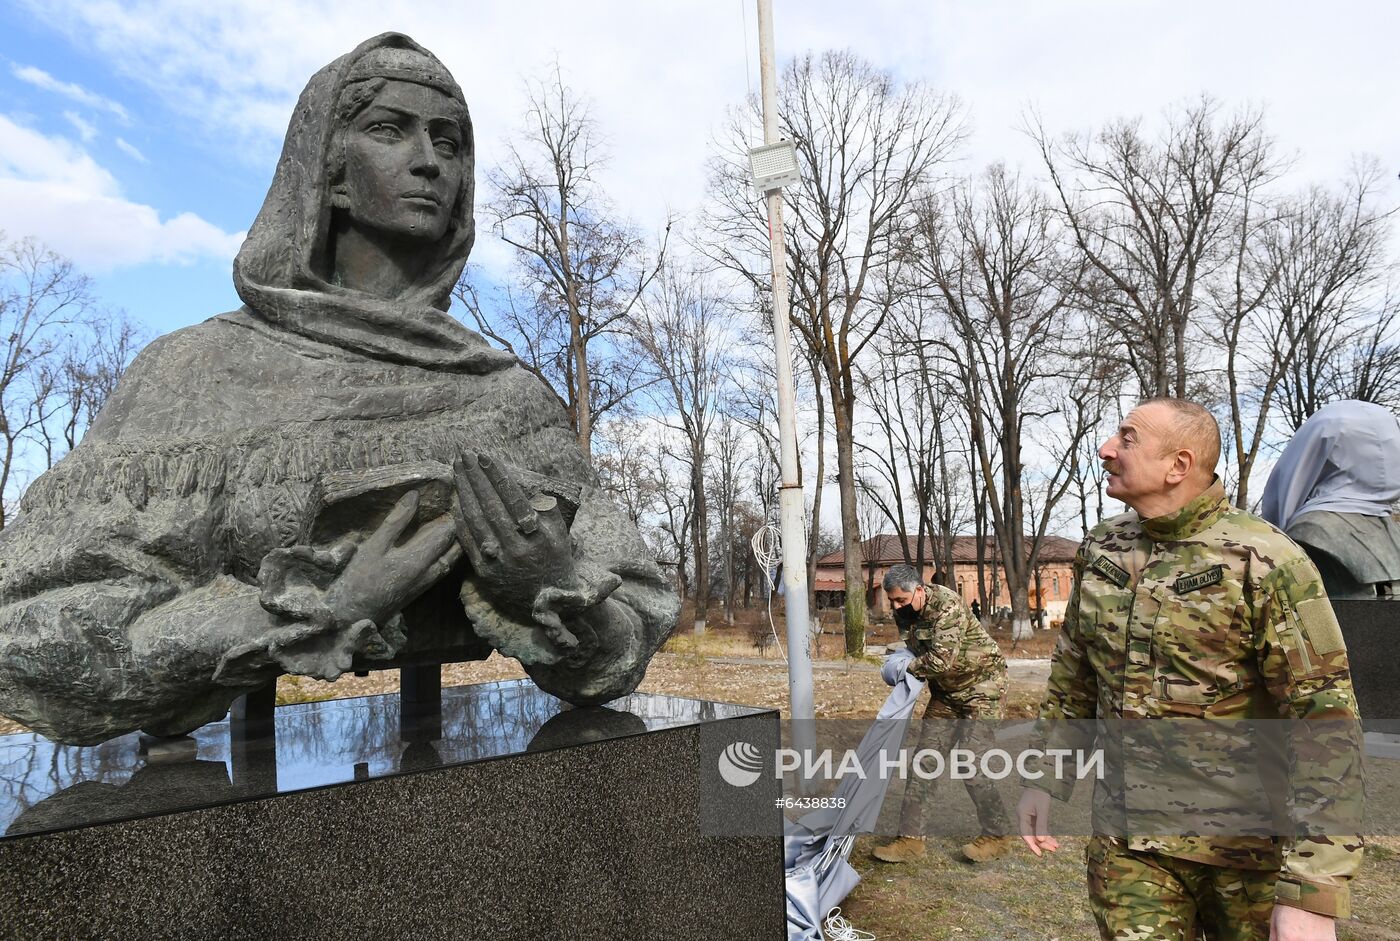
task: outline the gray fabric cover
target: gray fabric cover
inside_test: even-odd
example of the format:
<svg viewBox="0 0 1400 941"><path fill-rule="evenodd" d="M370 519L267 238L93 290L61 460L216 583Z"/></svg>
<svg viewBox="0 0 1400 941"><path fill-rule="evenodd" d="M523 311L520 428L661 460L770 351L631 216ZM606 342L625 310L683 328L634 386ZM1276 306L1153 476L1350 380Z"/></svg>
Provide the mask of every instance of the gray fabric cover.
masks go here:
<svg viewBox="0 0 1400 941"><path fill-rule="evenodd" d="M860 877L848 861L855 834L873 830L888 789L888 781L872 771L881 767L880 755L898 753L924 683L904 670L914 658L907 650L892 654L885 662L886 683L894 679L893 689L868 732L863 737L856 752L860 766L868 771L865 780L854 774L841 778L831 796L847 800L844 808L812 811L785 827L785 852L788 941L820 941L822 921L860 882Z"/></svg>
<svg viewBox="0 0 1400 941"><path fill-rule="evenodd" d="M1261 502L1261 515L1286 533L1303 514L1322 511L1380 517L1390 515L1392 506L1400 497L1400 423L1388 409L1372 403L1348 400L1327 404L1304 422L1284 450L1269 477Z"/></svg>

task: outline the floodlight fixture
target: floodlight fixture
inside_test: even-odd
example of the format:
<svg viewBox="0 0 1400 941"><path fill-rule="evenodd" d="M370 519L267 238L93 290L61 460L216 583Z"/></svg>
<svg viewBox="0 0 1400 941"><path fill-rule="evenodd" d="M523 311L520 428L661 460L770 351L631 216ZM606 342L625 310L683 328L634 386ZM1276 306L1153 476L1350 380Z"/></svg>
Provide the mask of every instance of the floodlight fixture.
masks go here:
<svg viewBox="0 0 1400 941"><path fill-rule="evenodd" d="M751 149L749 155L753 182L758 191L764 194L801 181L794 143L791 139L784 139L775 143Z"/></svg>

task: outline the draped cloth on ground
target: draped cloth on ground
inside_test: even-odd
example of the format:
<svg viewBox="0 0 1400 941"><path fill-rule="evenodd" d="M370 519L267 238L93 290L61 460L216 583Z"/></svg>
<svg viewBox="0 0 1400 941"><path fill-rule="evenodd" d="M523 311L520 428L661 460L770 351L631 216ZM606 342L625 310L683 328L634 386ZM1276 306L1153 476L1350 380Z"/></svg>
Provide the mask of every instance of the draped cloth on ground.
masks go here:
<svg viewBox="0 0 1400 941"><path fill-rule="evenodd" d="M899 752L913 712L925 683L903 672L855 752L859 767L865 770L864 779L854 773L843 776L830 797L844 800L846 806L813 811L785 825L785 855L788 941L821 941L823 920L857 885L861 878L848 861L855 834L873 831L888 788L888 780L879 773L882 755L894 756ZM905 650L886 660L887 665L905 658L905 665L914 658Z"/></svg>

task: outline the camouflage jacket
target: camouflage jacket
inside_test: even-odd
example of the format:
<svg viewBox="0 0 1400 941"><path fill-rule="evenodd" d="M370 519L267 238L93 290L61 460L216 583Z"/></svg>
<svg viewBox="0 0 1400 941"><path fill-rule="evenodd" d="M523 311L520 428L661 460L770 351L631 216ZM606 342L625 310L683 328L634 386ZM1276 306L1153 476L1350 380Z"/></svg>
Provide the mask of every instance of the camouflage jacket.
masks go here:
<svg viewBox="0 0 1400 941"><path fill-rule="evenodd" d="M1315 568L1300 548L1266 521L1229 505L1219 480L1179 512L1144 520L1131 512L1106 520L1089 533L1076 555L1074 584L1041 712L1042 729L1058 725L1053 720L1100 719L1097 733L1110 767L1126 755L1128 769L1146 753L1152 758L1121 776L1101 779L1095 793L1095 828L1101 829L1100 807L1134 805L1179 813L1197 808L1211 821L1198 828L1151 830L1152 813L1125 813L1128 848L1239 868L1281 868L1278 901L1328 915L1348 915L1348 881L1361 864L1362 838L1305 825L1287 831L1219 825L1216 808L1238 808L1242 817L1281 796L1296 824L1299 811L1359 799L1362 792L1360 732L1342 635ZM1066 800L1074 782L1046 780L1032 784ZM1199 720L1141 724L1130 720L1176 718ZM1260 727L1283 731L1269 742Z"/></svg>
<svg viewBox="0 0 1400 941"><path fill-rule="evenodd" d="M896 614L901 636L915 659L907 668L910 674L926 682L934 695L955 702L980 696L999 696L1004 687L1007 667L999 648L971 612L969 607L956 593L942 586L925 584L926 603L913 619L907 622Z"/></svg>

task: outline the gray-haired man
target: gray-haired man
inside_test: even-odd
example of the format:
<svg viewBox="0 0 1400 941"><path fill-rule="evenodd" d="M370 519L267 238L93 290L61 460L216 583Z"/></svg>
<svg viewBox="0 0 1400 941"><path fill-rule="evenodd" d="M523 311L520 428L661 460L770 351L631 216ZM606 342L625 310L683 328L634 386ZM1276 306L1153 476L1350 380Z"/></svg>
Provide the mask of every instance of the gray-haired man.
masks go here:
<svg viewBox="0 0 1400 941"><path fill-rule="evenodd" d="M902 637L914 657L907 672L927 683L930 693L920 730L918 752L930 750L946 756L955 745L979 755L992 745L993 722L1003 718L1003 700L1007 687L1007 666L1001 652L962 599L945 587L925 583L911 565L894 565L885 576L883 584ZM965 780L977 812L982 834L962 848L970 862L989 862L1010 850L1009 822L1002 800L991 780L975 775ZM877 859L894 864L924 856L927 811L937 779L910 774L902 807L899 838L873 851Z"/></svg>

